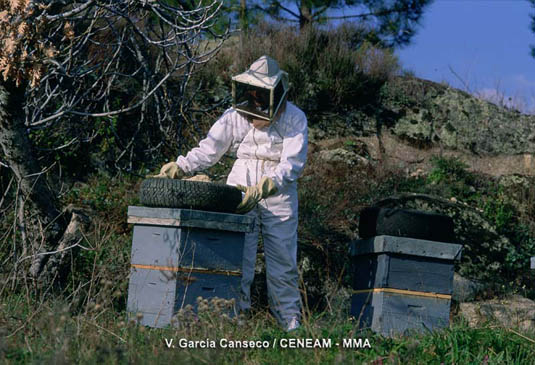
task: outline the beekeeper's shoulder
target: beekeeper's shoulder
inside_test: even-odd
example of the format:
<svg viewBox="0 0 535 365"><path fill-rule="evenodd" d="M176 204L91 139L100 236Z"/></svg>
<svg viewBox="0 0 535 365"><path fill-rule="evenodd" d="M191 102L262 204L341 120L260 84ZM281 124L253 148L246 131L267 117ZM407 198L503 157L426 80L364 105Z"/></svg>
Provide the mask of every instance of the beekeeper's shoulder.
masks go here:
<svg viewBox="0 0 535 365"><path fill-rule="evenodd" d="M289 122L292 128L297 129L303 129L307 127L307 119L305 113L299 108L294 104L288 101L286 106L288 115L289 115Z"/></svg>
<svg viewBox="0 0 535 365"><path fill-rule="evenodd" d="M244 118L233 108L231 107L226 110L221 115L216 122L216 123L230 127L230 126L234 126L234 127L238 124L242 123Z"/></svg>

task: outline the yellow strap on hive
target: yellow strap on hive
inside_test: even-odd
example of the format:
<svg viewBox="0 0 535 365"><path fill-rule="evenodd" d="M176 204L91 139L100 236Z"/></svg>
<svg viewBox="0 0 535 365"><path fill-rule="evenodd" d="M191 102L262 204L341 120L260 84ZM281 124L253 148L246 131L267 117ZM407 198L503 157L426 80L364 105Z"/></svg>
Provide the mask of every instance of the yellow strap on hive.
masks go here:
<svg viewBox="0 0 535 365"><path fill-rule="evenodd" d="M381 292L392 293L399 294L417 296L430 297L434 298L447 299L451 299L451 295L445 294L441 294L430 292L422 292L418 291L406 290L390 288L371 288L373 289L353 290L351 292L352 294L356 294L374 292L372 293Z"/></svg>
<svg viewBox="0 0 535 365"><path fill-rule="evenodd" d="M207 269L191 268L175 267L163 266L149 265L135 264L131 264L132 268L153 270L164 271L182 272L191 273L217 274L221 275L236 276L241 276L241 272L237 271L215 270Z"/></svg>

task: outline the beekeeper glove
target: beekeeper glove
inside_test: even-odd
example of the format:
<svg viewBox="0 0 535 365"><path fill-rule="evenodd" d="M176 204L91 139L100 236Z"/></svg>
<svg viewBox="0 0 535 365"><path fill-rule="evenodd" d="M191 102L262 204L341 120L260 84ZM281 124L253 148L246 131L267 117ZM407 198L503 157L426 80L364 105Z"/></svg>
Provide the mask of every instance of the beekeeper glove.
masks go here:
<svg viewBox="0 0 535 365"><path fill-rule="evenodd" d="M165 178L178 179L184 176L184 172L181 170L176 162L170 162L164 165L163 165L161 169L159 174L157 175L152 176L152 177L161 178Z"/></svg>
<svg viewBox="0 0 535 365"><path fill-rule="evenodd" d="M210 177L204 174L199 174L189 178L184 178L183 180L189 181L204 182L211 182L211 181Z"/></svg>
<svg viewBox="0 0 535 365"><path fill-rule="evenodd" d="M247 187L240 185L235 186L240 190L245 193L245 195L241 203L236 207L236 213L242 214L248 212L254 208L259 201L277 193L277 189L274 182L271 178L267 177L263 177L257 185Z"/></svg>

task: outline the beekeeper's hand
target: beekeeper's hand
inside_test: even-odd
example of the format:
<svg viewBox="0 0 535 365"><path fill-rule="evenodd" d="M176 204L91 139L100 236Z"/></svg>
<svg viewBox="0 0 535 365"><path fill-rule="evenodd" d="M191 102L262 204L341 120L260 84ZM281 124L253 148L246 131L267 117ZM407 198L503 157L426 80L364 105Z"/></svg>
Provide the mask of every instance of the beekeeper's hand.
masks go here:
<svg viewBox="0 0 535 365"><path fill-rule="evenodd" d="M181 170L176 162L169 162L162 166L162 167L159 174L158 175L150 176L152 177L161 178L165 178L178 179L184 176L185 175L183 171Z"/></svg>
<svg viewBox="0 0 535 365"><path fill-rule="evenodd" d="M182 179L188 181L205 182L211 182L211 181L210 177L204 174L199 174L189 178L184 178Z"/></svg>
<svg viewBox="0 0 535 365"><path fill-rule="evenodd" d="M267 177L263 177L257 185L247 187L240 185L235 186L240 190L245 193L245 195L242 201L236 209L236 213L242 214L248 212L254 208L259 201L277 193L277 189L274 182L271 178Z"/></svg>

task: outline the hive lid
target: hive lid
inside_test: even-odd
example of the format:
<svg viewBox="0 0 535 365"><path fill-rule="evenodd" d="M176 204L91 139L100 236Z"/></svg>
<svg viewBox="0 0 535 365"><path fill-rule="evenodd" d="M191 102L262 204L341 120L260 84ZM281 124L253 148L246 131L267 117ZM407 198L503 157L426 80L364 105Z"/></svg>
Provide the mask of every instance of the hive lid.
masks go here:
<svg viewBox="0 0 535 365"><path fill-rule="evenodd" d="M254 218L244 215L203 211L187 209L171 208L156 208L137 206L128 206L128 223L151 225L212 229L239 232L249 232L253 230L254 224Z"/></svg>
<svg viewBox="0 0 535 365"><path fill-rule="evenodd" d="M462 246L458 244L447 243L432 241L403 237L399 237L382 235L365 239L353 241L350 245L350 256L357 256L369 254L390 253L394 253L442 259L451 260L456 260L460 259L461 255Z"/></svg>

